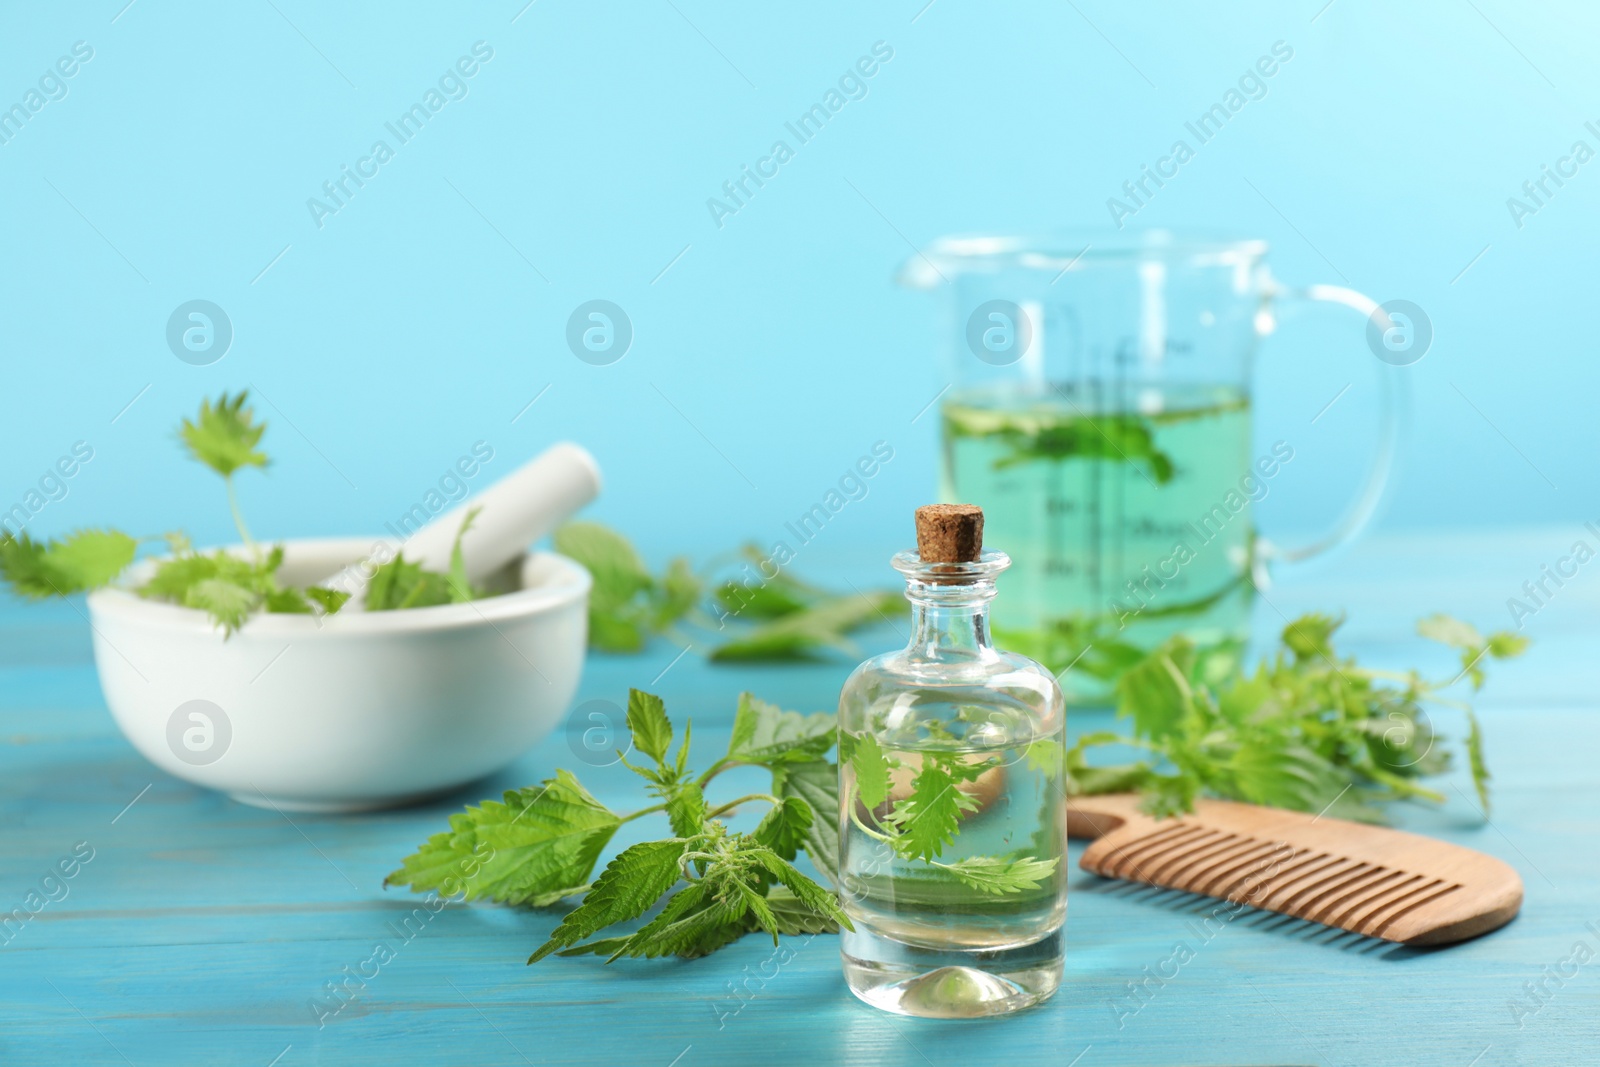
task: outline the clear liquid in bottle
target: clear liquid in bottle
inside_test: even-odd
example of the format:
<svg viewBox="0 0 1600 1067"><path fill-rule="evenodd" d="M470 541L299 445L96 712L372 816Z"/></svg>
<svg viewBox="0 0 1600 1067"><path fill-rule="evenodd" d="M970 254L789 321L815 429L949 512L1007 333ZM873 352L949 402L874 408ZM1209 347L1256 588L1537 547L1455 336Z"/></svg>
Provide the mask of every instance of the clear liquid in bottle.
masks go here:
<svg viewBox="0 0 1600 1067"><path fill-rule="evenodd" d="M1010 562L1001 552L981 553L981 511L945 506L918 510L919 553L901 553L893 563L907 578L915 625L908 648L863 663L841 692L841 894L855 930L842 932L841 949L846 980L857 997L884 1010L925 1017L958 1018L1003 1014L1042 1002L1059 987L1063 963L1066 880L1064 845L1064 714L1061 690L1050 672L1031 660L998 650L989 641L987 615L997 576ZM977 522L978 533L953 548L939 528Z"/></svg>

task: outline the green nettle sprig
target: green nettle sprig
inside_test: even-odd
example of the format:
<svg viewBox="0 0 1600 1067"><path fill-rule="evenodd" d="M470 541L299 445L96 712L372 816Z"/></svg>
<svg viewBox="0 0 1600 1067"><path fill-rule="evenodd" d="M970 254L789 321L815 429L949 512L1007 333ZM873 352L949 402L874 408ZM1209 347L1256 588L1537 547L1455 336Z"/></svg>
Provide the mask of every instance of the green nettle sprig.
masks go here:
<svg viewBox="0 0 1600 1067"><path fill-rule="evenodd" d="M927 750L902 757L885 753L874 735L840 733L840 759L851 767L853 782L847 804L851 820L860 832L888 847L901 859L923 863L921 875L1001 896L1037 889L1056 872L1061 857L1042 860L1025 847L1000 855L969 856L953 862L940 862L939 857L954 843L962 822L982 807L967 788L989 772L1003 773L1003 759L997 755L984 757L952 751ZM1047 739L1031 742L1021 757L1053 783L1059 781L1063 750L1059 742ZM912 774L909 794L895 798L891 787L892 771L903 768ZM918 876L908 870L903 877Z"/></svg>
<svg viewBox="0 0 1600 1067"><path fill-rule="evenodd" d="M1458 650L1462 669L1452 678L1433 682L1414 670L1403 672L1364 668L1352 657L1338 657L1332 640L1343 619L1310 613L1290 623L1281 633L1282 648L1247 673L1238 642L1201 647L1182 637L1173 637L1125 672L1117 684L1118 716L1131 722L1133 737L1105 731L1083 735L1066 755L1069 794L1143 791L1146 809L1160 816L1189 810L1201 794L1366 821L1383 821L1385 802L1410 799L1442 804L1444 795L1418 781L1450 770L1452 758L1426 709L1428 703L1454 708L1469 725L1464 747L1475 790L1486 813L1490 807L1481 725L1469 705L1441 693L1466 678L1475 692L1484 684L1484 661L1511 659L1526 651L1528 639L1506 631L1483 636L1471 625L1438 613L1420 621L1417 633ZM1129 745L1149 751L1152 758L1114 766L1089 766L1085 754L1096 747Z"/></svg>
<svg viewBox="0 0 1600 1067"><path fill-rule="evenodd" d="M818 869L832 878L839 862L837 767L826 757L835 744L835 716L789 712L744 693L738 701L728 752L698 774L689 767L690 723L673 754L673 728L660 697L631 689L626 716L638 765L620 757L660 802L622 816L600 803L565 769L538 786L505 792L502 802L488 801L452 816L449 830L433 835L384 882L417 892L446 889L453 895L542 908L571 897L583 898L527 961L531 964L549 955L604 955L608 963L620 957L704 956L758 929L774 937L851 928L832 891L803 874L791 863L803 849ZM771 773L771 791L711 804L704 790L718 775L736 766L762 766ZM622 824L664 813L672 836L633 845L616 856L591 882L598 857ZM731 833L720 817L752 802L769 805L763 820L750 833ZM592 939L609 927L639 919L666 896L662 910L631 933ZM459 879L467 859L485 857L470 877Z"/></svg>
<svg viewBox="0 0 1600 1067"><path fill-rule="evenodd" d="M252 537L240 508L234 474L246 468L265 469L271 461L258 447L266 428L247 405L248 391L231 396L224 392L217 401L203 400L195 420L183 419L177 434L188 455L222 477L232 518L246 552L240 556L220 549L208 554L194 550L188 537L179 532L141 539L110 528L80 529L61 539L36 540L26 533L0 536L0 575L17 594L33 599L61 597L107 586L133 562L143 544L163 544L167 554L157 562L150 577L134 589L139 595L205 611L228 636L256 612L331 615L342 609L350 594L318 586L295 587L284 584L277 575L285 556L281 544L264 550ZM459 541L474 517L470 512L457 535L448 575L426 571L399 555L374 570L366 610L420 607L470 600L485 595L466 581Z"/></svg>
<svg viewBox="0 0 1600 1067"><path fill-rule="evenodd" d="M710 640L709 658L715 662L808 661L832 652L860 656L848 634L906 615L907 605L901 592L876 590L839 595L796 578L774 557L749 544L739 551L747 580L716 579L697 572L685 557L673 558L661 574L652 574L630 541L619 532L594 522L570 522L554 535L555 550L582 563L595 578L589 602L589 644L594 650L622 654L641 653L652 638L665 637L684 645L705 645L706 639L682 632L685 624L732 637Z"/></svg>

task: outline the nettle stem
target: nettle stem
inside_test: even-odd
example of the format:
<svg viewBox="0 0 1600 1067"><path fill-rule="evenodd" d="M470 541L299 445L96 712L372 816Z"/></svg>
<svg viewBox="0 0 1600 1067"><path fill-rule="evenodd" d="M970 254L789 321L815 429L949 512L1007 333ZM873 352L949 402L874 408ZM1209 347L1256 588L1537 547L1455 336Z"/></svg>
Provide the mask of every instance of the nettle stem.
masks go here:
<svg viewBox="0 0 1600 1067"><path fill-rule="evenodd" d="M664 803L642 809L620 818L620 823L626 823L650 814L666 810L667 805Z"/></svg>
<svg viewBox="0 0 1600 1067"><path fill-rule="evenodd" d="M738 764L729 757L723 757L714 763L696 779L696 784L703 788L717 775Z"/></svg>
<svg viewBox="0 0 1600 1067"><path fill-rule="evenodd" d="M238 500L235 483L232 475L225 475L224 479L230 508L234 522L243 542L251 552L252 558L259 560L259 550L244 521Z"/></svg>
<svg viewBox="0 0 1600 1067"><path fill-rule="evenodd" d="M775 807L781 806L783 802L778 798L765 794L749 794L726 803L710 810L705 814L707 819L712 818L727 812L741 804L753 801L764 801Z"/></svg>
<svg viewBox="0 0 1600 1067"><path fill-rule="evenodd" d="M860 830L875 839L893 846L895 842L894 838L875 830L868 828L860 818L853 793L846 798L847 806L851 819Z"/></svg>

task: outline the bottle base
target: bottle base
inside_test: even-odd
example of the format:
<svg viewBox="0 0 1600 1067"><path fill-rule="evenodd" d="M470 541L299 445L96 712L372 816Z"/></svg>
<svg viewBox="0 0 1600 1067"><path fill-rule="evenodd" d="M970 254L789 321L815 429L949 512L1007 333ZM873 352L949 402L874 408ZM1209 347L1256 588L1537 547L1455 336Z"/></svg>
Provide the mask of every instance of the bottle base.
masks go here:
<svg viewBox="0 0 1600 1067"><path fill-rule="evenodd" d="M991 1017L1025 1009L1045 1001L1057 991L1062 977L1061 932L1021 948L983 951L919 948L858 928L857 932L842 934L841 954L846 981L854 995L866 1003L892 1013L925 1018L957 1019Z"/></svg>

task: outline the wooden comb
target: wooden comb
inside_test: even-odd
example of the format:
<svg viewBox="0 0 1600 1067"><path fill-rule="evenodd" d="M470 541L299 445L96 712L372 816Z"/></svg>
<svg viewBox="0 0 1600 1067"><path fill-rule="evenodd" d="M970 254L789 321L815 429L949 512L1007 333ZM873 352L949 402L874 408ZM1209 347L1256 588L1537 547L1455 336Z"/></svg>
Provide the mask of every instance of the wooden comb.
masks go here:
<svg viewBox="0 0 1600 1067"><path fill-rule="evenodd" d="M1198 800L1192 814L1157 820L1138 810L1138 797L1130 793L1070 798L1067 810L1069 836L1092 839L1079 864L1091 873L1211 896L1390 941L1418 946L1458 942L1499 928L1516 915L1524 895L1518 873L1500 860L1462 847L1410 833L1273 808L1215 800Z"/></svg>

